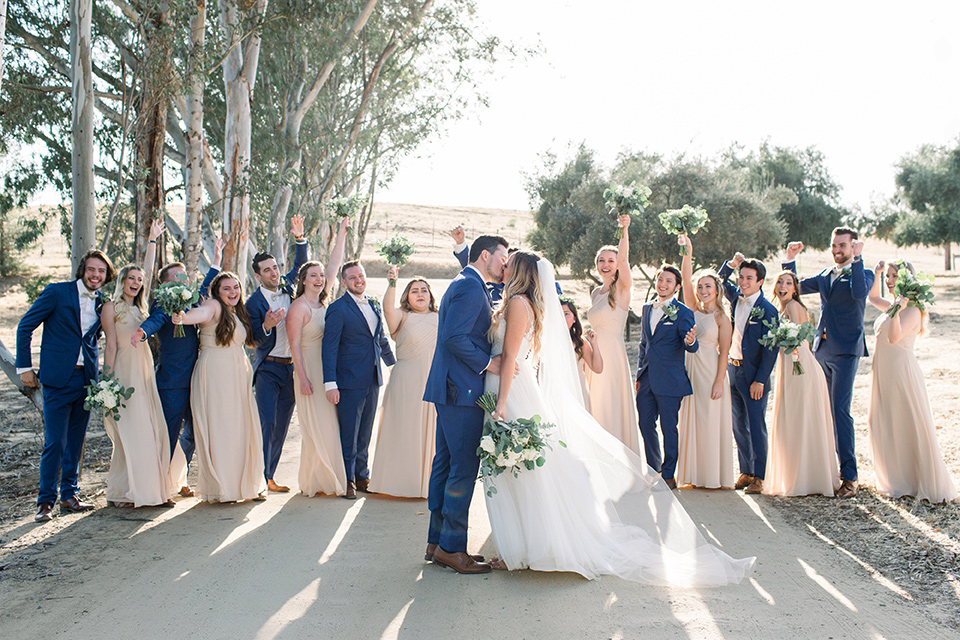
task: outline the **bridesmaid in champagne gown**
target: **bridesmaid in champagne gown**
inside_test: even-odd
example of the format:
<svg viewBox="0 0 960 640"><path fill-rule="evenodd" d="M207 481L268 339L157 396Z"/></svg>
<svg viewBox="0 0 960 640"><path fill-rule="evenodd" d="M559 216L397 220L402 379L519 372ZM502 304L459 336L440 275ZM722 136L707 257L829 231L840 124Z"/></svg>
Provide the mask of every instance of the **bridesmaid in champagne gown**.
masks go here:
<svg viewBox="0 0 960 640"><path fill-rule="evenodd" d="M923 375L914 352L915 339L922 333L926 313L915 306L908 306L908 300L902 297L894 301L901 309L893 319L883 312L875 323L876 343L872 368L872 388L868 422L878 492L892 497L911 496L935 503L956 500L958 492L945 463L937 442L936 432ZM880 293L880 283L885 264L881 262L877 265L875 281L869 299L874 306L885 312L892 306ZM913 266L906 262L890 264L886 272L886 285L891 295L901 266L913 272Z"/></svg>
<svg viewBox="0 0 960 640"><path fill-rule="evenodd" d="M169 438L156 384L153 357L148 345L142 343L132 344L131 338L146 316L146 288L152 273L134 265L127 265L119 273L114 301L105 302L101 311L105 339L104 366L112 369L120 385L134 388L134 393L120 410L120 420L105 414L104 427L113 444L106 496L108 502L116 506L133 507L162 505L173 506L169 469L170 461ZM156 239L163 231L163 224L155 221L152 227L144 264L154 265Z"/></svg>
<svg viewBox="0 0 960 640"><path fill-rule="evenodd" d="M286 328L298 381L295 387L298 421L301 434L301 448L298 480L300 491L308 497L320 495L345 496L347 483L342 455L336 406L330 403L323 392L322 350L326 305L342 261L345 241L350 219L346 218L342 221L327 269L317 261L306 262L299 270L295 296L286 317Z"/></svg>
<svg viewBox="0 0 960 640"><path fill-rule="evenodd" d="M696 322L696 333L700 346L696 353L686 353L686 370L694 392L682 400L679 419L679 454L676 480L678 485L712 488L732 487L733 473L733 440L731 399L726 367L732 334L732 324L725 308L721 281L715 273L708 271L693 275L692 243L687 236L681 235L678 242L688 248L681 265L683 301L693 309Z"/></svg>
<svg viewBox="0 0 960 640"><path fill-rule="evenodd" d="M237 502L250 499L262 501L265 488L261 427L252 388L252 368L243 347L251 335L248 316L244 305L239 276L229 271L220 273L210 285L210 298L198 307L172 316L173 323L199 324L200 353L192 376L190 397L198 464L197 492L203 500L210 502Z"/></svg>
<svg viewBox="0 0 960 640"><path fill-rule="evenodd" d="M583 330L576 305L571 299L561 298L561 306L567 327L569 331L577 362L577 369L584 408L589 412L591 408L588 386L585 373L588 369L594 373L601 373L603 369L603 362L601 353L597 343L596 332L591 329Z"/></svg>
<svg viewBox="0 0 960 640"><path fill-rule="evenodd" d="M632 280L629 263L629 215L622 215L619 219L623 234L617 247L604 246L597 252L596 263L603 285L592 292L592 306L587 313L588 320L597 337L597 343L604 358L604 367L601 373L586 372L592 415L606 430L620 439L628 448L639 454L641 450L638 417L633 383L635 375L627 359L624 331L628 316L631 298Z"/></svg>
<svg viewBox="0 0 960 640"><path fill-rule="evenodd" d="M436 440L436 410L434 405L422 400L436 344L439 320L435 298L426 279L416 277L408 283L401 296L399 307L395 306L398 267L390 266L388 276L388 287L383 300L384 317L396 345L397 362L393 368L384 395L369 488L371 492L410 498L427 498Z"/></svg>
<svg viewBox="0 0 960 640"><path fill-rule="evenodd" d="M832 497L840 484L833 422L825 374L812 352L808 342L804 342L796 351L803 374L793 375L793 354L782 349L776 367L774 417L770 432L768 463L763 493L768 495L789 496L821 495ZM778 275L774 290L782 317L796 324L809 321L808 311L801 301L799 280L794 272L784 271Z"/></svg>

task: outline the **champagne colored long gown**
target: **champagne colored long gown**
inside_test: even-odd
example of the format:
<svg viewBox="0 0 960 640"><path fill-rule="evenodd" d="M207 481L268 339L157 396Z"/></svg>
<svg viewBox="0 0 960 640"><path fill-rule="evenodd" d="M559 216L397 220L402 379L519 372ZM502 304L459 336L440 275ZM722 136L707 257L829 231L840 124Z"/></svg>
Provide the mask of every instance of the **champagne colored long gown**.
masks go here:
<svg viewBox="0 0 960 640"><path fill-rule="evenodd" d="M889 317L883 313L877 320L875 327L877 338L872 367L872 387L868 423L878 491L893 497L910 496L935 502L951 501L957 498L958 492L947 468L937 442L936 432L923 375L914 352L914 345L919 332L919 326L895 344L889 341Z"/></svg>
<svg viewBox="0 0 960 640"><path fill-rule="evenodd" d="M116 378L123 387L134 387L134 393L120 410L120 420L105 416L104 427L113 445L106 496L109 502L131 502L137 507L162 504L171 499L169 438L156 384L152 352L146 343L131 346L131 337L145 318L138 308L120 302L116 321L117 351L114 368Z"/></svg>
<svg viewBox="0 0 960 640"><path fill-rule="evenodd" d="M201 498L209 502L232 502L256 498L265 488L261 427L252 387L252 368L244 350L246 331L242 323L237 319L231 343L227 346L217 345L215 335L216 323L199 327L200 352L191 381L191 400L198 465L197 491Z"/></svg>
<svg viewBox="0 0 960 640"><path fill-rule="evenodd" d="M798 348L799 362L805 373L794 375L792 354L781 350L776 366L774 417L769 433L770 442L764 489L765 495L798 496L819 494L832 497L840 482L833 422L825 374L812 352L809 343L805 342Z"/></svg>
<svg viewBox="0 0 960 640"><path fill-rule="evenodd" d="M436 344L438 329L438 313L428 313L408 313L395 336L397 362L392 369L389 382L385 392L370 482L370 491L400 497L427 498L436 440L436 406L422 400Z"/></svg>
<svg viewBox="0 0 960 640"><path fill-rule="evenodd" d="M340 440L339 424L336 407L327 400L324 392L322 362L322 342L326 307L311 310L311 320L303 327L301 347L306 373L315 391L309 396L302 394L299 381L295 380L295 387L298 417L301 433L301 446L300 465L298 477L300 489L307 497L319 494L344 496L347 484Z"/></svg>
<svg viewBox="0 0 960 640"><path fill-rule="evenodd" d="M724 380L721 398L714 400L711 395L719 364L719 328L715 315L694 310L699 348L697 352L686 354L686 370L694 392L682 400L679 418L679 455L676 480L679 485L691 484L698 487L711 488L730 487L733 479L733 441L731 401L729 384Z"/></svg>
<svg viewBox="0 0 960 640"><path fill-rule="evenodd" d="M640 454L640 435L633 381L635 377L628 362L623 335L629 311L619 307L611 308L608 302L609 292L592 294L592 306L587 313L588 321L595 332L604 363L602 372L598 374L589 369L586 373L589 390L591 413L604 429L618 438L634 452Z"/></svg>

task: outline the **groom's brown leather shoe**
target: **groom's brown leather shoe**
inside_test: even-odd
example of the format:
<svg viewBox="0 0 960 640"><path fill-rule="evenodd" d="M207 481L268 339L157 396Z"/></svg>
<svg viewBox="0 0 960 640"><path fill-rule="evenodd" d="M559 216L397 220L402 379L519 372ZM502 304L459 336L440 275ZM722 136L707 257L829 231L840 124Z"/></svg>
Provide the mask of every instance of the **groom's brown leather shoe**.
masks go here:
<svg viewBox="0 0 960 640"><path fill-rule="evenodd" d="M353 482L349 482L345 493L344 498L350 500L357 500L356 488Z"/></svg>
<svg viewBox="0 0 960 640"><path fill-rule="evenodd" d="M755 477L752 483L745 488L744 491L745 494L761 494L763 490L763 479Z"/></svg>
<svg viewBox="0 0 960 640"><path fill-rule="evenodd" d="M75 513L92 510L94 509L94 504L82 502L75 496L65 500L60 500L60 512Z"/></svg>
<svg viewBox="0 0 960 640"><path fill-rule="evenodd" d="M858 484L854 481L843 479L839 488L836 494L838 498L846 499L855 497L858 489Z"/></svg>
<svg viewBox="0 0 960 640"><path fill-rule="evenodd" d="M433 563L441 567L450 568L461 574L480 574L492 571L491 565L476 561L464 552L448 553L438 546L433 553Z"/></svg>
<svg viewBox="0 0 960 640"><path fill-rule="evenodd" d="M370 478L361 478L356 481L356 489L361 492L370 493L369 488Z"/></svg>
<svg viewBox="0 0 960 640"><path fill-rule="evenodd" d="M740 475L734 486L735 490L740 490L744 489L750 485L754 480L754 476L749 475L745 474L740 474Z"/></svg>
<svg viewBox="0 0 960 640"><path fill-rule="evenodd" d="M47 522L52 520L52 511L55 504L48 502L38 503L38 509L35 518L35 522Z"/></svg>
<svg viewBox="0 0 960 640"><path fill-rule="evenodd" d="M425 561L429 562L433 562L434 558L434 554L438 546L437 544L428 543L425 554ZM477 562L484 562L484 556L476 554L471 554L470 558Z"/></svg>
<svg viewBox="0 0 960 640"><path fill-rule="evenodd" d="M671 478L663 478L665 484L672 490L677 488L677 484L675 479Z"/></svg>

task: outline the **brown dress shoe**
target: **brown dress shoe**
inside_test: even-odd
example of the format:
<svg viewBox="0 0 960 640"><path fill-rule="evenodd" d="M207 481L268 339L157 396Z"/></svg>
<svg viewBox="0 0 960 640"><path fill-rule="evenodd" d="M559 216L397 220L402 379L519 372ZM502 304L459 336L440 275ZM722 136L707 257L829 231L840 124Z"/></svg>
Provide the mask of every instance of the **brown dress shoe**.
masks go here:
<svg viewBox="0 0 960 640"><path fill-rule="evenodd" d="M740 474L740 475L734 486L735 490L740 490L744 489L750 485L754 480L754 476L749 475L745 474Z"/></svg>
<svg viewBox="0 0 960 640"><path fill-rule="evenodd" d="M190 497L195 495L195 491L188 486L186 485L181 487L179 491L179 495L183 497Z"/></svg>
<svg viewBox="0 0 960 640"><path fill-rule="evenodd" d="M48 502L38 503L38 509L35 518L35 522L47 522L52 520L52 511L55 504Z"/></svg>
<svg viewBox="0 0 960 640"><path fill-rule="evenodd" d="M267 486L269 491L274 492L289 492L290 490L289 486L280 485L272 478L267 480Z"/></svg>
<svg viewBox="0 0 960 640"><path fill-rule="evenodd" d="M425 554L425 561L429 562L433 562L433 557L438 545L430 543L428 543ZM484 556L477 554L471 554L470 558L477 562L484 562Z"/></svg>
<svg viewBox="0 0 960 640"><path fill-rule="evenodd" d="M361 478L356 480L356 489L361 492L370 493L369 489L369 485L370 481L369 478Z"/></svg>
<svg viewBox="0 0 960 640"><path fill-rule="evenodd" d="M763 490L763 479L755 477L751 483L744 489L744 494L761 494Z"/></svg>
<svg viewBox="0 0 960 640"><path fill-rule="evenodd" d="M666 485L672 490L677 488L677 484L675 480L676 479L671 478L667 479L668 478L663 479Z"/></svg>
<svg viewBox="0 0 960 640"><path fill-rule="evenodd" d="M356 488L354 482L349 482L345 493L344 498L350 500L357 500Z"/></svg>
<svg viewBox="0 0 960 640"><path fill-rule="evenodd" d="M846 499L855 497L858 489L858 484L854 481L843 479L839 488L836 494L838 498Z"/></svg>
<svg viewBox="0 0 960 640"><path fill-rule="evenodd" d="M435 550L433 556L433 563L441 567L450 568L461 574L480 574L492 571L491 565L481 562L476 561L464 552L449 553L438 546Z"/></svg>
<svg viewBox="0 0 960 640"><path fill-rule="evenodd" d="M81 501L75 496L65 500L60 500L60 512L75 513L92 510L94 509L94 505L90 503L86 503Z"/></svg>

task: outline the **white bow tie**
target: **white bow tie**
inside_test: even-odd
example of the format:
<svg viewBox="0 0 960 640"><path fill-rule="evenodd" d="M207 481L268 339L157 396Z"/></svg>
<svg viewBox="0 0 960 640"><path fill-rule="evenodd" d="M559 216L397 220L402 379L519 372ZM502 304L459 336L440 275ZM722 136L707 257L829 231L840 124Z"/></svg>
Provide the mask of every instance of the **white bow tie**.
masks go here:
<svg viewBox="0 0 960 640"><path fill-rule="evenodd" d="M92 299L96 299L98 295L94 292L88 292L81 293L81 297Z"/></svg>
<svg viewBox="0 0 960 640"><path fill-rule="evenodd" d="M664 301L658 301L653 303L653 308L655 309L659 309L666 305L668 305L671 301L672 300L668 300Z"/></svg>

